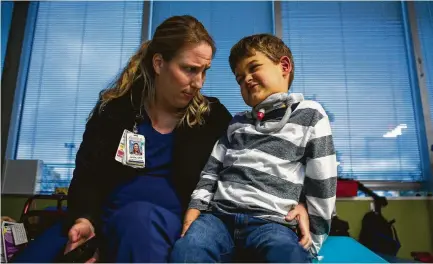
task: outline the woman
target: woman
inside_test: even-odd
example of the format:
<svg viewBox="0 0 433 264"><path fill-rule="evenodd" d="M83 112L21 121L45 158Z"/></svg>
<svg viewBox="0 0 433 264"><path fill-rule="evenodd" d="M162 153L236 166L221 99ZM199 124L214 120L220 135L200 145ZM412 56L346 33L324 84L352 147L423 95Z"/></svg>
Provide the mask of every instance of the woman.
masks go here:
<svg viewBox="0 0 433 264"><path fill-rule="evenodd" d="M140 148L138 143L134 143L133 146L133 148L131 154L141 155Z"/></svg>
<svg viewBox="0 0 433 264"><path fill-rule="evenodd" d="M214 144L226 128L232 116L216 98L205 97L199 93L216 50L214 42L202 24L191 16L176 16L168 19L158 26L152 40L143 43L137 53L133 56L117 81L111 88L102 92L99 100L86 126L82 143L76 157L76 166L69 190L68 203L68 217L62 235L59 227L51 229L18 256L17 261L33 262L37 261L50 262L66 242L65 254L95 235L100 241L99 259L105 262L166 262L171 248L181 231L183 214ZM133 168L115 160L120 141L125 129L130 131L135 130L145 137L145 168ZM301 205L291 213L291 218L300 217L304 233L309 235L307 214ZM55 238L57 248L46 249L51 242L46 243L50 236ZM35 257L40 251L44 252L44 259ZM305 234L303 243L308 244L310 239Z"/></svg>

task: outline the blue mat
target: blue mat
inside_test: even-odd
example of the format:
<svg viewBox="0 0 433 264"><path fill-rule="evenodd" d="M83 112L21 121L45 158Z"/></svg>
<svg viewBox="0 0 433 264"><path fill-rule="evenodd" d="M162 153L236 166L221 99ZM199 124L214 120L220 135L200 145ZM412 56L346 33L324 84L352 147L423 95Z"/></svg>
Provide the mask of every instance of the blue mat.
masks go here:
<svg viewBox="0 0 433 264"><path fill-rule="evenodd" d="M321 257L319 261L314 261L317 263L379 263L388 263L388 262L354 239L350 237L341 236L329 236L323 245L319 253Z"/></svg>

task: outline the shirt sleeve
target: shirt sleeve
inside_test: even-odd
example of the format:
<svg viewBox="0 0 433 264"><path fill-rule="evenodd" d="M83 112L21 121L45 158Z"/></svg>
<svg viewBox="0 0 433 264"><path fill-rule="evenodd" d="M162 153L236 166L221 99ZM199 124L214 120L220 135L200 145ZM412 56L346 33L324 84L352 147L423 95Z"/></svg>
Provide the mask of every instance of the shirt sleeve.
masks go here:
<svg viewBox="0 0 433 264"><path fill-rule="evenodd" d="M323 243L326 239L330 231L331 219L335 208L337 175L337 165L335 151L329 119L322 107L316 113L316 122L312 128L310 136L306 146L305 154L306 162L306 169L304 185L305 194L310 222L310 227L313 243L310 250L313 255L317 255Z"/></svg>

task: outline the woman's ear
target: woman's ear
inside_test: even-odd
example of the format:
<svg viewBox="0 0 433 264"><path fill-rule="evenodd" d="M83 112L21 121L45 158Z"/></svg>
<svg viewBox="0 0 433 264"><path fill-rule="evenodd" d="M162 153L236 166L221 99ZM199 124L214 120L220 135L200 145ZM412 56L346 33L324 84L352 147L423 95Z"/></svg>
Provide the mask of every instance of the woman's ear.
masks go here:
<svg viewBox="0 0 433 264"><path fill-rule="evenodd" d="M152 61L153 67L156 74L159 75L164 65L164 61L161 54L157 53L153 55Z"/></svg>
<svg viewBox="0 0 433 264"><path fill-rule="evenodd" d="M280 64L282 68L283 75L286 76L290 76L290 74L292 71L292 67L291 62L288 56L284 56L280 58Z"/></svg>

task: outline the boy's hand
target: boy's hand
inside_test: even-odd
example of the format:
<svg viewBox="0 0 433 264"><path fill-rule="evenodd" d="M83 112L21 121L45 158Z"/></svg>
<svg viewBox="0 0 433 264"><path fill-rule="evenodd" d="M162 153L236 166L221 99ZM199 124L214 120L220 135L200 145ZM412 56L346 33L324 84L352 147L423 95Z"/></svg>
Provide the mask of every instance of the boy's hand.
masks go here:
<svg viewBox="0 0 433 264"><path fill-rule="evenodd" d="M305 207L302 203L300 203L293 209L289 212L285 218L286 221L290 221L294 219L298 220L298 225L301 237L301 239L299 242L301 246L307 250L309 249L312 244L312 240L310 231L309 226L309 219L307 211Z"/></svg>
<svg viewBox="0 0 433 264"><path fill-rule="evenodd" d="M200 211L196 209L188 209L185 216L182 230L181 237L183 237L189 228L192 223L199 217L200 213Z"/></svg>

